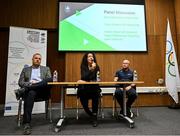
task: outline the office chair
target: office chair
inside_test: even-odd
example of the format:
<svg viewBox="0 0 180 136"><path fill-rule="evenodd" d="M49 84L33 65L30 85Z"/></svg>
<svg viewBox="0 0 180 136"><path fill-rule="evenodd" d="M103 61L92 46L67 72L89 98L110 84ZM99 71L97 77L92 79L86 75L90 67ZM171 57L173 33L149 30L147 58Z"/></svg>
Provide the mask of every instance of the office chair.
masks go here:
<svg viewBox="0 0 180 136"><path fill-rule="evenodd" d="M117 105L117 101L115 96L115 92L114 90L113 97L113 104L112 108L113 106L112 113L113 118L114 117L116 113L116 117L118 115L117 108L116 103ZM135 114L138 118L139 114L138 103L138 93L136 92L137 93L137 97L133 105L137 105L135 106L136 108L136 114ZM126 94L126 98L127 100L127 96Z"/></svg>
<svg viewBox="0 0 180 136"><path fill-rule="evenodd" d="M49 118L51 123L52 121L52 109L51 96L50 91L49 89L49 93L47 97L41 98L35 98L35 102L45 101L45 117L47 120L48 116L48 111L49 113ZM20 97L18 107L17 123L18 127L22 126L21 125L21 120L22 116L21 118L22 105L23 97Z"/></svg>

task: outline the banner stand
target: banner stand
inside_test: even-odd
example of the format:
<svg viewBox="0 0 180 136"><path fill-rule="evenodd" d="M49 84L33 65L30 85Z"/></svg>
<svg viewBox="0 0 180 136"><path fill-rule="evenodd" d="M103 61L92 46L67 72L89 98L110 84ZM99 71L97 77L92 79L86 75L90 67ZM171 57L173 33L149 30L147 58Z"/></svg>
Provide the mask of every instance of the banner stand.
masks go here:
<svg viewBox="0 0 180 136"><path fill-rule="evenodd" d="M9 38L9 46L8 55L7 70L6 91L5 105L4 112L4 116L6 116L17 115L18 109L18 102L15 95L14 90L19 88L18 82L20 74L23 68L32 65L32 58L33 54L38 53L40 53L42 57L42 61L41 64L45 66L46 66L46 62L47 54L46 55L47 49L47 31L45 30L33 29L29 28L15 27L10 27ZM33 109L33 113L45 113L45 102L36 102L34 105Z"/></svg>

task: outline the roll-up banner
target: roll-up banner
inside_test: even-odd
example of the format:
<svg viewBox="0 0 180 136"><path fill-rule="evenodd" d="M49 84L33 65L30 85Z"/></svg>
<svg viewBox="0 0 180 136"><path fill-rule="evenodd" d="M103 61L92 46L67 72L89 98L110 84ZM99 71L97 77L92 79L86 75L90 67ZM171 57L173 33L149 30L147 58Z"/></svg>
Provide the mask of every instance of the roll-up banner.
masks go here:
<svg viewBox="0 0 180 136"><path fill-rule="evenodd" d="M31 66L32 64L32 57L34 53L39 53L42 55L42 59L41 64L42 65L46 66L46 61L47 53L46 55L47 47L47 31L45 30L33 29L29 28L15 27L10 27L9 38L8 63L7 61L7 71L6 92L5 106L4 111L5 109L4 115L6 116L13 115L17 115L18 107L18 102L15 96L14 91L14 90L19 88L18 84L18 80L21 72L24 67ZM33 113L44 113L45 111L45 102L36 102L33 109Z"/></svg>

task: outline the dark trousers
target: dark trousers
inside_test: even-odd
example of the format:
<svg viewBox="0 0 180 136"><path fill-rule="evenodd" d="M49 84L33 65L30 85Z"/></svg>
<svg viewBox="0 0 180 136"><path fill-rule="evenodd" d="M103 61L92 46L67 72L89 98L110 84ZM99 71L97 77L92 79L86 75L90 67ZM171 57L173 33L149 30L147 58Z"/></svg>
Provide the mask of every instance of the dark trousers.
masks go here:
<svg viewBox="0 0 180 136"><path fill-rule="evenodd" d="M131 106L137 97L136 90L133 88L129 89L131 90L126 91L126 96L127 94L128 99L126 103L126 107L129 108L131 108ZM123 109L123 90L119 89L118 88L115 92L115 98L116 98L118 102L121 107L122 111Z"/></svg>
<svg viewBox="0 0 180 136"><path fill-rule="evenodd" d="M100 94L99 92L94 92L92 93L83 93L79 95L81 103L86 113L90 116L97 116L98 108L98 106ZM91 98L92 102L92 112L88 106L88 103Z"/></svg>
<svg viewBox="0 0 180 136"><path fill-rule="evenodd" d="M23 119L23 123L30 123L32 114L32 110L34 105L34 102L38 100L39 99L43 100L47 100L49 98L50 94L50 87L48 86L46 81L42 81L38 83L31 86L27 88L26 89L23 99L24 99L24 110Z"/></svg>

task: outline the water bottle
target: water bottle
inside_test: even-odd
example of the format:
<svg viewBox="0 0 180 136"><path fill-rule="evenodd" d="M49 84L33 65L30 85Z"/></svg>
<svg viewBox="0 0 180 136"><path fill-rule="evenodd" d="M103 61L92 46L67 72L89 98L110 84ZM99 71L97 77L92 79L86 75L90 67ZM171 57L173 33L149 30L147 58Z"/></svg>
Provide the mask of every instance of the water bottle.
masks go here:
<svg viewBox="0 0 180 136"><path fill-rule="evenodd" d="M137 81L138 79L138 75L136 70L134 70L134 72L133 81Z"/></svg>
<svg viewBox="0 0 180 136"><path fill-rule="evenodd" d="M53 82L57 82L58 80L58 73L56 69L53 73Z"/></svg>
<svg viewBox="0 0 180 136"><path fill-rule="evenodd" d="M100 71L97 71L96 77L96 81L99 82L100 82Z"/></svg>

